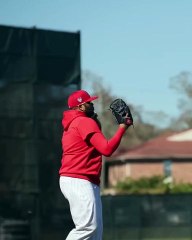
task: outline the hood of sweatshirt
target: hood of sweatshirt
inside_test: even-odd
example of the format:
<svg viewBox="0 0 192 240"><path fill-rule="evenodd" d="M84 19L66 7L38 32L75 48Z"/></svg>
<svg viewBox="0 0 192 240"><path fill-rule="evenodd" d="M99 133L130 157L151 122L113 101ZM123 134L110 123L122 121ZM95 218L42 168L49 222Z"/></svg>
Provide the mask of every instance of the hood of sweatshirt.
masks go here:
<svg viewBox="0 0 192 240"><path fill-rule="evenodd" d="M79 117L86 117L86 114L83 112L81 112L77 110L66 110L68 111L64 111L63 114L62 124L64 129L67 130L69 126L73 120Z"/></svg>

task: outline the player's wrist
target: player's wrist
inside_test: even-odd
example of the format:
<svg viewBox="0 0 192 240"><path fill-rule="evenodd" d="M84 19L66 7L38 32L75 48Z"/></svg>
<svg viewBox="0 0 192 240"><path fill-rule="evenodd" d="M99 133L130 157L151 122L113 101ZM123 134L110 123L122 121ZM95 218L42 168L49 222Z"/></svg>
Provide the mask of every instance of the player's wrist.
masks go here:
<svg viewBox="0 0 192 240"><path fill-rule="evenodd" d="M119 124L119 128L124 128L122 129L128 130L126 129L130 126L126 125L128 124L123 123Z"/></svg>

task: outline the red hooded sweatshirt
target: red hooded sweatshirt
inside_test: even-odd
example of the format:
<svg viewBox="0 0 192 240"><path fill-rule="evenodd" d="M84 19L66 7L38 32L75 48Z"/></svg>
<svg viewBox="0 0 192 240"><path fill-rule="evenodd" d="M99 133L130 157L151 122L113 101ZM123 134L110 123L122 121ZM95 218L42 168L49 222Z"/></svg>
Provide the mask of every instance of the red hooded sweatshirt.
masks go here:
<svg viewBox="0 0 192 240"><path fill-rule="evenodd" d="M119 128L113 138L112 137L109 141L105 138L97 124L94 120L88 117L84 113L77 110L68 110L63 113L63 117L62 124L64 129L62 139L62 144L63 154L62 156L61 167L58 173L62 176L67 176L71 177L84 179L98 185L100 184L100 177L102 165L102 155L109 156L116 150L125 131L123 128Z"/></svg>

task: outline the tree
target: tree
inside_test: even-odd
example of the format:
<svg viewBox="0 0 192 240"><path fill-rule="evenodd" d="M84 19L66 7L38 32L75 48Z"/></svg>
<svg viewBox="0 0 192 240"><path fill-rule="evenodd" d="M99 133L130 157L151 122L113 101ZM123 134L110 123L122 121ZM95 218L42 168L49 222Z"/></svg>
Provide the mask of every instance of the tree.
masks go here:
<svg viewBox="0 0 192 240"><path fill-rule="evenodd" d="M184 71L186 72L182 72L176 76L170 79L170 87L176 91L181 95L181 97L178 102L178 106L180 110L180 114L179 118L173 121L173 127L182 128L192 128L192 113L191 109L192 103L192 75L190 72Z"/></svg>
<svg viewBox="0 0 192 240"><path fill-rule="evenodd" d="M117 96L112 94L111 88L104 83L103 78L89 71L84 71L82 75L83 79L82 84L82 88L88 91L92 94L99 96L99 99L94 103L96 112L98 113L100 120L102 124L102 130L105 136L108 138L112 137L114 133L117 128L117 124L109 108L110 103L116 98L122 98L121 96ZM144 123L142 116L142 112L140 107L134 106L133 104L129 103L130 108L133 114L134 122L134 127L130 127L125 136L122 140L120 147L119 146L118 151L123 151L138 145L155 136L158 135L159 131L154 125L148 123ZM126 103L126 99L125 100Z"/></svg>

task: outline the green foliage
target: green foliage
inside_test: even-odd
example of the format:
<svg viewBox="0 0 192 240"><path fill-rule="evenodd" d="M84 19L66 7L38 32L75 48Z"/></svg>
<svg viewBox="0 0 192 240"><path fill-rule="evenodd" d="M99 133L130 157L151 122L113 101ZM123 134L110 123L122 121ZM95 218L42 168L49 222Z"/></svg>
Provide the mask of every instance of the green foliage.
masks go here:
<svg viewBox="0 0 192 240"><path fill-rule="evenodd" d="M148 177L143 177L139 179L135 180L128 178L124 181L119 181L115 187L115 190L119 193L139 194L143 194L150 193L148 194L173 193L187 193L192 192L192 184L182 183L180 183L166 182L166 178L162 176L154 176L147 178Z"/></svg>
<svg viewBox="0 0 192 240"><path fill-rule="evenodd" d="M181 184L174 185L171 190L172 193L191 193L192 191L192 184L183 183L179 183Z"/></svg>

